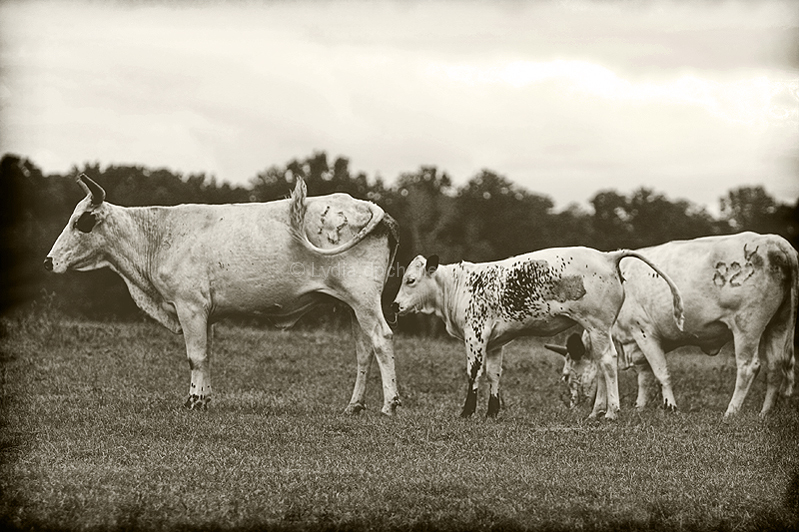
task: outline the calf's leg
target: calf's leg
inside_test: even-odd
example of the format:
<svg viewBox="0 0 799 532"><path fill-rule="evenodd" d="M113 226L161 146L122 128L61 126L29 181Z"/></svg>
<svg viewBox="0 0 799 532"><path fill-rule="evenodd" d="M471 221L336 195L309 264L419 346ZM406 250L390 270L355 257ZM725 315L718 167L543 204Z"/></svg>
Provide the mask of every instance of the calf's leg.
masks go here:
<svg viewBox="0 0 799 532"><path fill-rule="evenodd" d="M598 388L604 384L605 388L606 405L601 404L601 394L597 392L597 398L589 418L596 418L604 409L605 419L616 419L620 409L618 384L617 354L609 330L593 329L586 328L590 338L591 354L598 361L602 376L598 382Z"/></svg>
<svg viewBox="0 0 799 532"><path fill-rule="evenodd" d="M502 370L503 348L499 347L488 351L486 359L485 372L489 385L489 394L488 407L486 417L496 417L500 409L499 388L499 383Z"/></svg>
<svg viewBox="0 0 799 532"><path fill-rule="evenodd" d="M476 405L479 379L485 371L486 346L482 335L474 332L476 331L466 330L464 334L467 355L466 366L468 384L466 397L463 408L461 412L461 417L465 418L473 415L476 409Z"/></svg>

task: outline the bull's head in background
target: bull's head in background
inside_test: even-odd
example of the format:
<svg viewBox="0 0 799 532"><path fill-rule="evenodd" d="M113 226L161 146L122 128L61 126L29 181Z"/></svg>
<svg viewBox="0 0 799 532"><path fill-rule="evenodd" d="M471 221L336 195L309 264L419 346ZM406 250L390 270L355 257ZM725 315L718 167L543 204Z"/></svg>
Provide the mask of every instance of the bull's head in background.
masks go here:
<svg viewBox="0 0 799 532"><path fill-rule="evenodd" d="M109 207L105 202L105 191L96 183L82 173L78 178L77 182L88 195L78 203L68 222L45 259L44 266L47 270L62 273L68 270L84 271L100 268L108 265L102 251L107 237L105 223L109 213Z"/></svg>
<svg viewBox="0 0 799 532"><path fill-rule="evenodd" d="M573 408L584 401L589 400L593 401L596 393L596 382L597 366L579 333L573 333L568 338L565 346L545 344L546 348L565 357L561 380L568 386L568 396L564 398L564 402L568 402L569 408ZM587 335L584 335L586 341L588 341Z"/></svg>

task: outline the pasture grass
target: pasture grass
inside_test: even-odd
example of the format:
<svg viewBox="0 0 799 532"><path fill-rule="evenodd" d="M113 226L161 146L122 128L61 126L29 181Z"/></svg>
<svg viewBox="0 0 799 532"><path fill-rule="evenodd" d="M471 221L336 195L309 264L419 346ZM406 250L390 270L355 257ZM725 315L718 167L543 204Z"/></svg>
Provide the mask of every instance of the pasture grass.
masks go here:
<svg viewBox="0 0 799 532"><path fill-rule="evenodd" d="M795 399L781 403L777 412L764 422L756 417L766 388L761 374L746 401L743 414L730 425L720 421L734 385L735 363L727 348L716 358L685 351L668 356L681 412L672 415L657 409L634 412L635 389L633 372L621 372L622 418L616 422L589 422L587 405L571 411L561 402L560 359L532 338L507 346L503 379L503 410L497 420L484 420L485 398L481 399L475 419L458 418L465 389L464 351L457 341L395 337L396 363L403 405L393 419L380 415L381 389L376 363L369 378L368 410L355 418L343 415L355 379L354 345L348 333L262 330L223 324L216 326L212 372L215 397L208 412L185 411L181 406L190 380L182 339L151 323L120 324L61 321L50 315L27 314L0 319L1 413L0 523L4 528L46 530L541 530L655 529L660 530L753 530L794 528L799 500L799 415Z"/></svg>

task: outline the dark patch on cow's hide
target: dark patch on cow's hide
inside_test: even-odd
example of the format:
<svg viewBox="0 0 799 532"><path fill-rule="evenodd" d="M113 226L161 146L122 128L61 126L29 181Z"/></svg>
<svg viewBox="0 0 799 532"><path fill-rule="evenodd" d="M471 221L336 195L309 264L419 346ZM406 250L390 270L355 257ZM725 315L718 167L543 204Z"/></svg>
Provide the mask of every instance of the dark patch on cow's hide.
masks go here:
<svg viewBox="0 0 799 532"><path fill-rule="evenodd" d="M561 277L562 264L559 271L555 271L546 261L538 260L532 260L516 265L508 271L500 298L500 304L505 314L513 319L520 319L538 314L551 314L551 307L549 301L563 302L580 300L586 293L582 277L576 275L572 276Z"/></svg>
<svg viewBox="0 0 799 532"><path fill-rule="evenodd" d="M586 293L584 286L582 277L575 275L561 278L559 282L555 285L553 292L553 299L559 302L574 301L581 299Z"/></svg>
<svg viewBox="0 0 799 532"><path fill-rule="evenodd" d="M501 307L511 316L519 318L529 313L532 302L543 301L545 293L551 293L557 279L550 272L549 264L545 261L534 260L515 265L509 270L504 285L504 289L501 295Z"/></svg>

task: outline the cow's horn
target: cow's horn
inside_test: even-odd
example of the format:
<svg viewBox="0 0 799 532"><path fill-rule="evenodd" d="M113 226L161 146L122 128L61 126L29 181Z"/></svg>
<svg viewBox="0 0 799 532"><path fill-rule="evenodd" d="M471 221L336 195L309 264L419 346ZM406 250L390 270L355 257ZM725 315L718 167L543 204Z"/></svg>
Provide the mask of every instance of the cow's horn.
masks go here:
<svg viewBox="0 0 799 532"><path fill-rule="evenodd" d="M563 346L550 344L544 344L544 347L563 356L567 356L568 352L567 348Z"/></svg>
<svg viewBox="0 0 799 532"><path fill-rule="evenodd" d="M97 206L101 204L104 200L106 195L104 189L83 173L78 176L78 184L85 190L87 194L91 195L91 201L92 205Z"/></svg>

